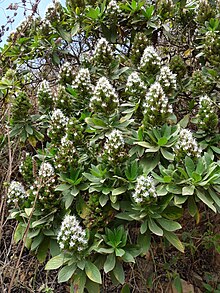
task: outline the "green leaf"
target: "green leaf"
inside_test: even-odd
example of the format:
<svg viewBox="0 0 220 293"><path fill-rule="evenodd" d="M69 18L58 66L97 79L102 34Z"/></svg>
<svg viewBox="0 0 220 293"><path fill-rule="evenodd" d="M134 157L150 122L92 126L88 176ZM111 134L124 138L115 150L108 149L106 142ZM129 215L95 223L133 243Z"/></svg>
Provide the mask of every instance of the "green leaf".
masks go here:
<svg viewBox="0 0 220 293"><path fill-rule="evenodd" d="M211 198L209 197L208 199L208 194L205 194L197 189L196 192L198 198L203 202L211 209L216 213L216 209Z"/></svg>
<svg viewBox="0 0 220 293"><path fill-rule="evenodd" d="M147 231L148 227L148 220L145 220L141 225L140 229L140 233L143 234Z"/></svg>
<svg viewBox="0 0 220 293"><path fill-rule="evenodd" d="M71 187L71 185L67 184L62 184L58 185L55 189L55 191L65 191L70 189Z"/></svg>
<svg viewBox="0 0 220 293"><path fill-rule="evenodd" d="M164 158L170 161L173 161L175 156L175 155L166 150L167 149L162 148L160 149L162 154Z"/></svg>
<svg viewBox="0 0 220 293"><path fill-rule="evenodd" d="M61 269L58 274L58 281L59 283L66 282L70 279L76 270L77 267L75 263L69 266L66 266Z"/></svg>
<svg viewBox="0 0 220 293"><path fill-rule="evenodd" d="M164 237L175 247L180 251L184 253L184 247L182 243L176 235L172 232L164 230Z"/></svg>
<svg viewBox="0 0 220 293"><path fill-rule="evenodd" d="M177 293L182 293L182 285L181 280L179 275L178 275L174 278L173 283L173 284L177 291Z"/></svg>
<svg viewBox="0 0 220 293"><path fill-rule="evenodd" d="M216 204L216 205L220 207L220 199L216 192L214 192L210 187L208 190L209 194L213 200Z"/></svg>
<svg viewBox="0 0 220 293"><path fill-rule="evenodd" d="M198 210L194 197L190 196L188 200L188 208L189 212L192 217L195 217L196 214L198 214Z"/></svg>
<svg viewBox="0 0 220 293"><path fill-rule="evenodd" d="M35 250L40 244L43 240L44 238L44 236L41 232L39 235L35 237L31 245L31 251Z"/></svg>
<svg viewBox="0 0 220 293"><path fill-rule="evenodd" d="M126 192L127 188L125 187L119 187L117 188L112 190L112 195L115 196L123 193Z"/></svg>
<svg viewBox="0 0 220 293"><path fill-rule="evenodd" d="M120 284L124 284L125 278L124 270L122 265L118 260L113 271L113 273L115 277Z"/></svg>
<svg viewBox="0 0 220 293"><path fill-rule="evenodd" d="M195 169L195 165L193 161L190 157L186 156L185 160L185 164L186 170L189 176L192 177L192 174Z"/></svg>
<svg viewBox="0 0 220 293"><path fill-rule="evenodd" d="M148 225L151 232L159 236L163 236L163 230L156 224L154 220L150 219L148 221Z"/></svg>
<svg viewBox="0 0 220 293"><path fill-rule="evenodd" d="M130 288L128 284L125 284L122 289L121 292L122 293L130 293Z"/></svg>
<svg viewBox="0 0 220 293"><path fill-rule="evenodd" d="M158 141L158 145L160 146L164 146L168 141L167 137L161 137Z"/></svg>
<svg viewBox="0 0 220 293"><path fill-rule="evenodd" d="M30 216L33 210L33 208L26 208L24 209L27 216Z"/></svg>
<svg viewBox="0 0 220 293"><path fill-rule="evenodd" d="M115 255L113 254L109 254L106 259L105 263L104 264L104 272L107 273L110 271L112 271L114 269L116 261Z"/></svg>
<svg viewBox="0 0 220 293"><path fill-rule="evenodd" d="M182 228L182 226L177 222L162 218L158 218L157 220L156 218L157 223L159 223L162 228L168 231L175 231Z"/></svg>
<svg viewBox="0 0 220 293"><path fill-rule="evenodd" d="M15 232L14 233L14 240L16 244L23 238L24 234L26 228L25 228L20 222L16 228Z"/></svg>
<svg viewBox="0 0 220 293"><path fill-rule="evenodd" d="M121 257L125 254L125 251L123 249L119 248L115 248L115 252L116 256Z"/></svg>
<svg viewBox="0 0 220 293"><path fill-rule="evenodd" d="M32 135L33 133L33 129L30 125L26 124L28 125L25 125L25 129L28 134Z"/></svg>
<svg viewBox="0 0 220 293"><path fill-rule="evenodd" d="M147 152L157 152L159 150L159 146L154 146L148 143L148 142L143 141L140 141L133 143L136 144L145 148L147 148Z"/></svg>
<svg viewBox="0 0 220 293"><path fill-rule="evenodd" d="M141 251L142 254L146 254L148 251L150 247L151 241L151 237L150 233L151 232L147 233L144 235L139 234L138 239L138 246L140 247Z"/></svg>
<svg viewBox="0 0 220 293"><path fill-rule="evenodd" d="M106 204L109 198L109 196L104 194L101 194L99 198L99 202L102 207L104 207Z"/></svg>
<svg viewBox="0 0 220 293"><path fill-rule="evenodd" d="M57 29L60 35L66 42L70 43L72 41L71 34L70 32L65 31L62 27L58 27Z"/></svg>
<svg viewBox="0 0 220 293"><path fill-rule="evenodd" d="M188 195L193 195L194 194L195 186L194 185L191 185L183 187L182 192L182 194L183 196Z"/></svg>
<svg viewBox="0 0 220 293"><path fill-rule="evenodd" d="M99 17L100 11L98 7L96 9L92 8L91 7L86 15L88 17L93 19L97 19Z"/></svg>
<svg viewBox="0 0 220 293"><path fill-rule="evenodd" d="M72 292L77 293L84 293L84 289L86 284L86 275L84 271L80 271L78 269L74 275L73 279L74 291ZM93 291L98 293L100 291ZM94 282L93 284L95 284Z"/></svg>
<svg viewBox="0 0 220 293"><path fill-rule="evenodd" d="M123 255L122 258L124 262L131 262L135 263L135 260L133 256L132 257L132 253L131 255L130 253L126 251Z"/></svg>
<svg viewBox="0 0 220 293"><path fill-rule="evenodd" d="M43 263L45 260L47 256L49 246L50 242L48 237L45 237L43 241L39 246L39 247L37 251L37 258L40 263Z"/></svg>
<svg viewBox="0 0 220 293"><path fill-rule="evenodd" d="M92 262L88 261L87 261L85 266L85 270L86 274L90 280L96 283L102 284L101 276L100 272L96 266Z"/></svg>
<svg viewBox="0 0 220 293"><path fill-rule="evenodd" d="M163 212L162 216L166 217L168 219L175 220L181 218L183 214L183 209L175 206L168 206Z"/></svg>
<svg viewBox="0 0 220 293"><path fill-rule="evenodd" d="M72 37L77 34L80 28L80 24L78 23L76 23L74 27L73 25L73 28L71 30L71 35Z"/></svg>
<svg viewBox="0 0 220 293"><path fill-rule="evenodd" d="M87 279L86 281L86 285L85 286L88 291L88 293L100 293L100 285L97 283L90 281L92 280ZM86 291L79 291L83 293L84 292ZM78 291L75 292L74 290L74 293L77 293Z"/></svg>
<svg viewBox="0 0 220 293"><path fill-rule="evenodd" d="M50 259L47 263L45 267L45 270L52 270L57 269L62 266L65 262L66 260L63 254L60 254Z"/></svg>
<svg viewBox="0 0 220 293"><path fill-rule="evenodd" d="M183 120L180 120L178 124L183 128L186 128L189 122L189 119L190 115L189 114L185 115L182 119Z"/></svg>

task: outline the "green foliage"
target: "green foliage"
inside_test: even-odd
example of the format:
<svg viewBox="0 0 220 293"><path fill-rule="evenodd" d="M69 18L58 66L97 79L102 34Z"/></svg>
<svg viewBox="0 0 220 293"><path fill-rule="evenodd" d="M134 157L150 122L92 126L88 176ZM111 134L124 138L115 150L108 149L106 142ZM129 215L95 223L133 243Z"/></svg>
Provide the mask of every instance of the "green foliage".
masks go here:
<svg viewBox="0 0 220 293"><path fill-rule="evenodd" d="M220 211L220 172L219 95L219 3L201 5L194 1L138 1L126 1L68 1L65 9L58 2L46 12L45 19L30 19L20 27L1 50L1 66L0 95L2 118L0 127L10 130L10 139L28 154L22 156L18 153L20 160L19 175L16 168L12 169L12 179L8 191L8 204L11 208L9 216L19 222L14 237L16 242L25 239L25 246L35 253L40 262L44 262L48 254L52 257L46 264L46 270L59 269L58 282L70 282L73 292L99 292L102 284L102 273L108 274L114 284L124 284L126 277L123 263L135 263L137 258L146 255L153 240L156 244L159 236L180 251L184 253L184 245L175 231L183 229L179 222L186 211L199 222L199 216L205 205L216 213ZM173 285L181 292L179 275L174 275ZM5 130L0 137L0 149L8 138ZM212 243L218 250L217 239L213 238ZM125 283L122 292L129 292L129 288Z"/></svg>

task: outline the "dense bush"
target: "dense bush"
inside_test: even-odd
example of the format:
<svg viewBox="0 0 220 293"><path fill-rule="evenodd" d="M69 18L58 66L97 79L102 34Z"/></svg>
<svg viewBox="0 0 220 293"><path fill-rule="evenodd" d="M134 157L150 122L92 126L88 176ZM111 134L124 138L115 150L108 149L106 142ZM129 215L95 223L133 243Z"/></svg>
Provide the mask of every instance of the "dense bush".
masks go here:
<svg viewBox="0 0 220 293"><path fill-rule="evenodd" d="M3 155L7 150L9 141L16 154L6 192L10 216L19 222L15 234L15 241L23 239L27 247L35 253L40 262L44 262L49 252L52 258L46 264L46 270L61 268L58 275L59 283L70 280L77 292L84 292L84 287L90 292L98 292L102 280L100 272L109 273L113 283L125 283L124 263L135 263L136 256L145 256L150 246L151 238L161 237L183 253L184 246L175 232L181 228L181 218L186 211L199 222L201 208L206 205L215 213L220 211L220 164L219 105L220 42L219 1L172 1L168 0L154 1L113 1L108 2L84 1L67 1L67 8L62 7L56 0L47 10L45 19L29 19L18 27L1 50L2 77L0 83L0 94L2 109L0 145Z"/></svg>

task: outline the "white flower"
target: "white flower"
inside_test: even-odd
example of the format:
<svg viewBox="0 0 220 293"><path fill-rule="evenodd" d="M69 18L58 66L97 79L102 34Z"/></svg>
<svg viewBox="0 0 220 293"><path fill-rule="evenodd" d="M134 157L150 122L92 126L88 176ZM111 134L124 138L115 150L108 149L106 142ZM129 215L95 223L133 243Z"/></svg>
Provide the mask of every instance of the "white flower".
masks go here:
<svg viewBox="0 0 220 293"><path fill-rule="evenodd" d="M54 174L54 169L52 165L51 164L47 162L43 162L40 167L39 172L39 176L41 176L46 179L48 178L49 180L53 175L54 177L55 172Z"/></svg>
<svg viewBox="0 0 220 293"><path fill-rule="evenodd" d="M114 55L113 51L111 46L105 38L100 38L97 43L94 52L93 59L95 62L96 63L107 66L110 64L113 59Z"/></svg>
<svg viewBox="0 0 220 293"><path fill-rule="evenodd" d="M174 151L179 155L184 155L185 152L188 156L191 156L200 157L202 152L201 148L199 148L199 147L196 140L194 139L191 131L187 129L181 129L179 135L179 139L174 147Z"/></svg>
<svg viewBox="0 0 220 293"><path fill-rule="evenodd" d="M68 250L74 252L81 251L85 250L88 244L88 239L86 238L86 234L85 232L79 224L75 216L66 215L61 225L61 227L59 232L57 238L59 245L62 250Z"/></svg>
<svg viewBox="0 0 220 293"><path fill-rule="evenodd" d="M15 204L19 204L23 202L23 200L28 198L28 195L25 190L23 185L19 182L15 181L12 181L8 189L7 199L7 203L10 204L14 203Z"/></svg>
<svg viewBox="0 0 220 293"><path fill-rule="evenodd" d="M135 187L135 191L132 195L133 198L136 203L140 203L144 201L149 201L150 198L156 198L157 196L157 195L154 183L153 178L149 176L142 175L137 178L137 182Z"/></svg>
<svg viewBox="0 0 220 293"><path fill-rule="evenodd" d="M118 107L119 103L118 95L117 94L114 88L105 77L101 77L98 81L96 86L94 90L94 94L90 100L90 106L95 112L97 111L112 112Z"/></svg>
<svg viewBox="0 0 220 293"><path fill-rule="evenodd" d="M160 68L160 73L157 77L157 81L162 85L164 89L168 90L169 89L176 89L176 74L173 74L169 67L168 66L164 66Z"/></svg>
<svg viewBox="0 0 220 293"><path fill-rule="evenodd" d="M151 69L151 67L160 66L161 64L161 58L156 51L153 46L147 46L144 51L142 58L141 56L140 65L140 69Z"/></svg>
<svg viewBox="0 0 220 293"><path fill-rule="evenodd" d="M86 68L81 68L77 74L75 78L72 83L72 87L76 89L80 92L84 91L87 92L91 91L93 88L92 83L91 85L90 73L88 69Z"/></svg>
<svg viewBox="0 0 220 293"><path fill-rule="evenodd" d="M125 91L135 95L136 94L145 92L147 88L137 72L132 72L129 76L127 80Z"/></svg>

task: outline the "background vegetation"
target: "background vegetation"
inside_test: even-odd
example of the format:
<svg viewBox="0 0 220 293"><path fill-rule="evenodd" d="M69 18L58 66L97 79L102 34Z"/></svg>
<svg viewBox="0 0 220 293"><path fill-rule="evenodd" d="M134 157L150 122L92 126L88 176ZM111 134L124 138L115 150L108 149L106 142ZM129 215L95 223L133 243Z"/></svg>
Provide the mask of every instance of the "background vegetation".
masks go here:
<svg viewBox="0 0 220 293"><path fill-rule="evenodd" d="M31 14L10 36L6 45L1 48L0 121L1 191L1 279L2 292L105 292L161 292L191 290L219 293L219 255L220 165L219 105L220 39L220 1L173 1L169 0L153 1L70 1L63 8L57 0L48 8L44 20ZM186 290L184 281L190 281L191 287Z"/></svg>

